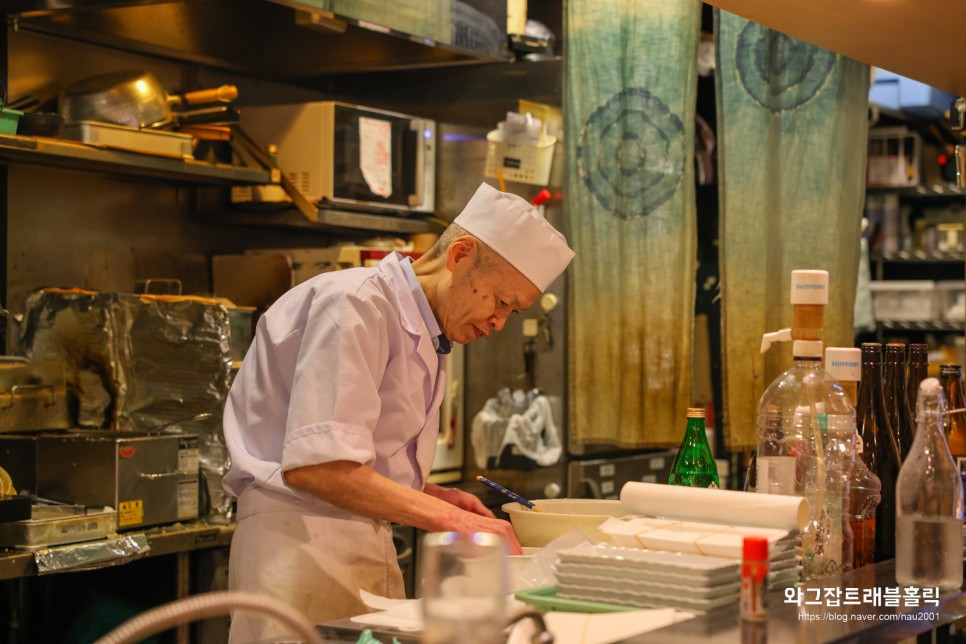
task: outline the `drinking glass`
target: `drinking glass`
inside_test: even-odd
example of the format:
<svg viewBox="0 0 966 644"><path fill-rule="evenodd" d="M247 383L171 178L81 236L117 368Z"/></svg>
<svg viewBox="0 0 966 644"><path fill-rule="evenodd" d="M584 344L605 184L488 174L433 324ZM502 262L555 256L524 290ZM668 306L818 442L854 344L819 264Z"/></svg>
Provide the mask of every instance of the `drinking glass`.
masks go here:
<svg viewBox="0 0 966 644"><path fill-rule="evenodd" d="M452 532L426 534L424 538L420 562L423 591L422 599L424 623L423 644L496 644L503 641L502 633L505 620L505 607L508 588L505 540L495 534L483 533L464 534Z"/></svg>

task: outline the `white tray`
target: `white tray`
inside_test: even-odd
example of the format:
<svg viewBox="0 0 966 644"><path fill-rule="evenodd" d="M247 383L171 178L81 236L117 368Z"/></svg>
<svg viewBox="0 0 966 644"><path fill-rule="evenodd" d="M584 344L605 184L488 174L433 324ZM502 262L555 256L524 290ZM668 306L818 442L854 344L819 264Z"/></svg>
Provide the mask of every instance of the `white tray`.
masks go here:
<svg viewBox="0 0 966 644"><path fill-rule="evenodd" d="M93 121L78 121L65 124L59 136L65 139L78 141L92 146L123 150L151 155L189 159L193 158L193 137L189 135L159 130L143 129Z"/></svg>

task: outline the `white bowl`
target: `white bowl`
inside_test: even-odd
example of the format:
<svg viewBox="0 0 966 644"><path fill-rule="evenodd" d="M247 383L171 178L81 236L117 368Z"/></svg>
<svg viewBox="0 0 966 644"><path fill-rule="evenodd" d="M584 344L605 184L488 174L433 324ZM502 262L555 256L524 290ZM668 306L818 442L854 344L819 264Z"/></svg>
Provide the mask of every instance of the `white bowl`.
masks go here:
<svg viewBox="0 0 966 644"><path fill-rule="evenodd" d="M515 533L521 545L525 547L542 547L575 527L579 527L593 543L608 542L610 538L596 528L610 517L621 517L627 515L618 500L592 499L546 499L532 501L539 511L531 510L515 502L504 504L501 509L508 514Z"/></svg>

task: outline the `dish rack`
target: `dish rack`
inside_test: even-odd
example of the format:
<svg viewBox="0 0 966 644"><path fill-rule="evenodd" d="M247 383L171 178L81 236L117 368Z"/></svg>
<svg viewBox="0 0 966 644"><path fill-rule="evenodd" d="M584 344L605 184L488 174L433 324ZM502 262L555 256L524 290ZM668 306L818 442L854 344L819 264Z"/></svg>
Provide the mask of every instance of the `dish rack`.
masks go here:
<svg viewBox="0 0 966 644"><path fill-rule="evenodd" d="M544 136L537 145L504 141L499 130L492 130L487 135L487 153L484 173L486 177L504 179L534 185L547 185L549 181L556 138L551 136Z"/></svg>

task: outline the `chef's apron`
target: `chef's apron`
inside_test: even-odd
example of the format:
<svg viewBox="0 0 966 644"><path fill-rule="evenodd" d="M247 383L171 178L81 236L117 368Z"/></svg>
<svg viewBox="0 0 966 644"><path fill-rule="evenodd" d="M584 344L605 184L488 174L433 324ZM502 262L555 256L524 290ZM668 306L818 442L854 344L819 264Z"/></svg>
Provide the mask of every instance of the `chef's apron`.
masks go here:
<svg viewBox="0 0 966 644"><path fill-rule="evenodd" d="M360 588L378 596L405 599L405 591L390 527L387 522L361 517L334 508L326 509L328 515L320 515L319 510L262 489L244 491L238 500L238 518L232 540L229 565L229 587L235 590L269 595L300 611L314 624L350 617L371 611L362 602L359 595ZM289 627L263 614L235 610L231 618L230 643L240 644L293 634ZM244 567L241 562L257 561L260 565Z"/></svg>

